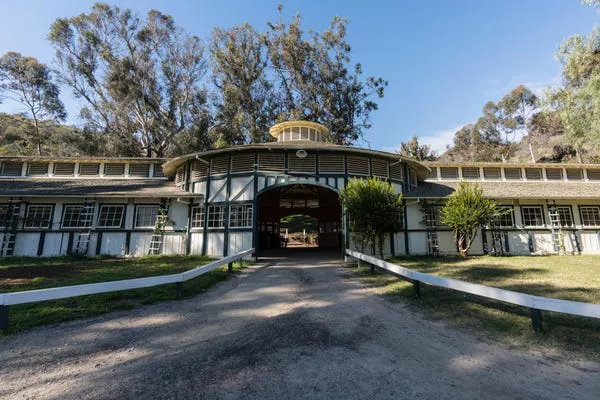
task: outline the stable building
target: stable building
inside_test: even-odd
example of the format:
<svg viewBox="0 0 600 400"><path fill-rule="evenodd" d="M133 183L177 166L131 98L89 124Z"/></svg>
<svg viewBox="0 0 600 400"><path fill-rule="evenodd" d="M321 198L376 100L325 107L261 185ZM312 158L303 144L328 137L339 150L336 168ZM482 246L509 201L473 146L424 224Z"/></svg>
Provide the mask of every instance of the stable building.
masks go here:
<svg viewBox="0 0 600 400"><path fill-rule="evenodd" d="M471 250L472 254L501 254L600 253L600 165L460 163L423 163L388 152L331 144L326 126L306 121L292 121L275 125L270 131L275 142L244 145L196 153L172 159L122 158L93 158L61 159L34 157L0 157L0 255L49 256L68 254L135 256L162 254L205 254L217 257L252 248L260 253L279 246L280 220L287 215L308 215L318 219L318 247L344 249L353 248L345 213L338 200L338 192L352 178L376 177L387 180L402 197L406 208L401 215L393 216L401 221L402 231L389 236L385 246L387 254L456 254L456 249L451 230L440 223L439 212L446 198L452 194L461 180L478 182L486 194L511 211L492 226L483 228Z"/></svg>

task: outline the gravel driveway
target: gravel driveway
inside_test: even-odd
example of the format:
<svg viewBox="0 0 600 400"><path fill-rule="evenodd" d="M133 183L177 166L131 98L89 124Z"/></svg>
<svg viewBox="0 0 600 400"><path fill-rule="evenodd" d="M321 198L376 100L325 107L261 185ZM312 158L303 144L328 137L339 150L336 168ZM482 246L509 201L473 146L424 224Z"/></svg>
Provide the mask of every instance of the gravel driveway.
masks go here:
<svg viewBox="0 0 600 400"><path fill-rule="evenodd" d="M539 354L529 354L481 341L468 334L439 323L428 321L400 304L392 304L357 282L345 279L342 263L324 255L307 256L297 249L291 258L274 260L276 264L261 268L249 268L242 274L192 299L170 302L35 330L0 340L0 399L30 398L73 399L91 398L172 399L202 398L213 399L295 399L299 398L388 399L600 399L600 365L582 361L566 361Z"/></svg>

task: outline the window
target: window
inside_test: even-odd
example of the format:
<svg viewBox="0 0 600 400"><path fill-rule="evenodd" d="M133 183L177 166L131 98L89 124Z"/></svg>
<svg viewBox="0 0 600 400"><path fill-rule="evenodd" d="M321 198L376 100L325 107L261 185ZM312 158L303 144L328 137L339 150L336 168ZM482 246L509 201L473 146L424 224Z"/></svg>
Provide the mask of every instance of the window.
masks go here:
<svg viewBox="0 0 600 400"><path fill-rule="evenodd" d="M191 227L194 228L204 228L205 210L204 206L196 206L192 208Z"/></svg>
<svg viewBox="0 0 600 400"><path fill-rule="evenodd" d="M583 170L581 169L567 169L566 172L567 178L568 180L579 181L583 180Z"/></svg>
<svg viewBox="0 0 600 400"><path fill-rule="evenodd" d="M9 228L13 227L13 224L17 223L20 213L20 204L16 204L12 203L13 204L0 204L0 228Z"/></svg>
<svg viewBox="0 0 600 400"><path fill-rule="evenodd" d="M122 225L125 207L124 205L101 205L99 213L97 227L100 228L120 228Z"/></svg>
<svg viewBox="0 0 600 400"><path fill-rule="evenodd" d="M120 176L124 175L125 171L125 164L123 163L107 163L105 164L104 165L104 174L110 176Z"/></svg>
<svg viewBox="0 0 600 400"><path fill-rule="evenodd" d="M230 224L229 226L233 228L238 227L252 227L253 213L253 208L252 204L248 204L244 205L230 205Z"/></svg>
<svg viewBox="0 0 600 400"><path fill-rule="evenodd" d="M1 176L10 176L12 177L17 176L21 176L23 162L3 162L1 166L0 173Z"/></svg>
<svg viewBox="0 0 600 400"><path fill-rule="evenodd" d="M544 226L544 221L543 216L542 207L538 206L522 206L523 225L529 227L533 227Z"/></svg>
<svg viewBox="0 0 600 400"><path fill-rule="evenodd" d="M440 174L442 179L457 179L458 177L458 168L456 167L440 167Z"/></svg>
<svg viewBox="0 0 600 400"><path fill-rule="evenodd" d="M154 227L156 220L156 216L159 215L160 207L159 205L139 205L136 207L135 224L135 228L147 228Z"/></svg>
<svg viewBox="0 0 600 400"><path fill-rule="evenodd" d="M83 176L94 176L99 175L100 168L100 164L96 163L81 163L83 164L79 164L79 174Z"/></svg>
<svg viewBox="0 0 600 400"><path fill-rule="evenodd" d="M129 175L133 177L147 177L149 176L149 172L150 164L140 164L132 163L130 164L129 165Z"/></svg>
<svg viewBox="0 0 600 400"><path fill-rule="evenodd" d="M75 164L73 163L55 163L54 166L54 175L61 176L73 176L74 174L75 168Z"/></svg>
<svg viewBox="0 0 600 400"><path fill-rule="evenodd" d="M51 224L53 205L28 205L24 223L24 228L50 228Z"/></svg>
<svg viewBox="0 0 600 400"><path fill-rule="evenodd" d="M514 211L512 207L504 206L506 207L499 206L499 209L504 212L503 214L497 217L493 224L496 227L513 227L514 225Z"/></svg>
<svg viewBox="0 0 600 400"><path fill-rule="evenodd" d="M208 206L208 228L223 228L225 220L225 206Z"/></svg>
<svg viewBox="0 0 600 400"><path fill-rule="evenodd" d="M35 163L29 163L28 166L28 170L27 172L28 176L43 176L48 174L48 170L49 164L47 163L37 163L33 162Z"/></svg>
<svg viewBox="0 0 600 400"><path fill-rule="evenodd" d="M91 227L94 211L94 205L64 205L63 217L62 226L64 228L87 228Z"/></svg>
<svg viewBox="0 0 600 400"><path fill-rule="evenodd" d="M465 179L479 179L480 177L480 169L477 167L462 167L462 177Z"/></svg>
<svg viewBox="0 0 600 400"><path fill-rule="evenodd" d="M433 205L427 207L425 214L425 223L427 227L436 227L443 226L440 219L441 211L443 206L439 205Z"/></svg>
<svg viewBox="0 0 600 400"><path fill-rule="evenodd" d="M525 171L525 175L528 180L541 180L542 178L542 170L539 168L526 168Z"/></svg>
<svg viewBox="0 0 600 400"><path fill-rule="evenodd" d="M555 207L555 209L554 210L550 210L550 212L554 211L558 214L561 226L562 227L570 227L574 226L573 221L571 209L571 207L565 206L558 206L560 207Z"/></svg>
<svg viewBox="0 0 600 400"><path fill-rule="evenodd" d="M483 170L484 177L485 179L496 180L501 178L501 170L500 168L492 167L484 167Z"/></svg>
<svg viewBox="0 0 600 400"><path fill-rule="evenodd" d="M504 173L505 179L510 180L518 180L522 179L522 172L520 168L504 168Z"/></svg>
<svg viewBox="0 0 600 400"><path fill-rule="evenodd" d="M596 206L586 206L584 207L580 207L581 218L583 226L600 226L600 207Z"/></svg>
<svg viewBox="0 0 600 400"><path fill-rule="evenodd" d="M563 178L563 171L562 169L554 168L549 168L547 169L546 170L546 178L549 180L562 180Z"/></svg>

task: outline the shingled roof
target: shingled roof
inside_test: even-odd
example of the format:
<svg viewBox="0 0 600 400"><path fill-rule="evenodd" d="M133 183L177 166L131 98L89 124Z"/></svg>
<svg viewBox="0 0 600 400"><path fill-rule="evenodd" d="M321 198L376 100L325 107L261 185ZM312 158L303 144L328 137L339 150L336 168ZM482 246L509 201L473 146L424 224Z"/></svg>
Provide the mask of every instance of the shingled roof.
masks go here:
<svg viewBox="0 0 600 400"><path fill-rule="evenodd" d="M600 183L579 182L505 182L476 182L483 190L486 197L498 199L594 199L600 198ZM405 194L404 197L409 198L444 198L450 196L457 188L460 183L456 181L450 182L438 182L427 181L420 182L417 188Z"/></svg>
<svg viewBox="0 0 600 400"><path fill-rule="evenodd" d="M171 181L164 179L77 179L29 178L27 179L0 179L0 196L5 197L80 197L84 196L95 197L143 197L150 198L173 197L203 197L200 195L187 192L178 187Z"/></svg>

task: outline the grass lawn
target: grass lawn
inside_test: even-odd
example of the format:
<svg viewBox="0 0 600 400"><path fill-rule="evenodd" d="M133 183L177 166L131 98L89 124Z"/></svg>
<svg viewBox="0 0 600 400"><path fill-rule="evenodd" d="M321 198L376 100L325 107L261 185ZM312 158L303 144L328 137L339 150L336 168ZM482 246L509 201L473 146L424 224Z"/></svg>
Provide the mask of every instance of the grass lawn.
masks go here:
<svg viewBox="0 0 600 400"><path fill-rule="evenodd" d="M211 259L201 256L152 256L132 259L60 257L45 258L23 257L6 257L0 259L0 292L11 292L137 278L180 273L208 263ZM37 326L97 315L117 310L127 310L141 304L151 304L159 301L175 299L175 283L154 287L92 295L11 306L9 317L9 329L4 333L14 333ZM190 297L203 291L217 283L230 277L225 266L184 283L182 297ZM241 271L237 261L234 265L234 272Z"/></svg>
<svg viewBox="0 0 600 400"><path fill-rule="evenodd" d="M371 275L366 266L358 270L354 268L354 274L364 282L376 286L378 291L394 301L407 301L412 308L426 309L428 316L484 335L507 344L521 347L546 349L552 348L565 350L600 361L600 320L543 311L543 335L534 335L528 309L432 286L421 285L421 298L414 298L412 284L381 272ZM465 259L446 257L406 257L389 260L399 265L419 271L519 292L554 298L600 304L600 256L561 256L499 257L485 256Z"/></svg>

